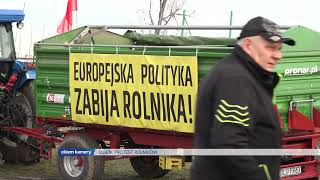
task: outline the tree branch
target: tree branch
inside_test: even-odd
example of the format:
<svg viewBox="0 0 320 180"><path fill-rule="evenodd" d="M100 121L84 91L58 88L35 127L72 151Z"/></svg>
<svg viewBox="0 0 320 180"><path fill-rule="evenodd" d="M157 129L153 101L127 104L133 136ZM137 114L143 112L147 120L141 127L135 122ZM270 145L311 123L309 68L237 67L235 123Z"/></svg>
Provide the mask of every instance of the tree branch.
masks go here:
<svg viewBox="0 0 320 180"><path fill-rule="evenodd" d="M155 0L158 1L159 5L158 17L156 17L152 10L154 10L153 5L152 0L149 0L149 10L146 17L149 17L151 25L167 25L174 17L176 20L176 14L177 16L178 12L182 10L182 6L183 7L186 0ZM164 30L158 29L156 29L154 30L155 34L159 34Z"/></svg>
<svg viewBox="0 0 320 180"><path fill-rule="evenodd" d="M152 5L151 0L149 2L149 16L151 24L154 25L154 23L152 15Z"/></svg>

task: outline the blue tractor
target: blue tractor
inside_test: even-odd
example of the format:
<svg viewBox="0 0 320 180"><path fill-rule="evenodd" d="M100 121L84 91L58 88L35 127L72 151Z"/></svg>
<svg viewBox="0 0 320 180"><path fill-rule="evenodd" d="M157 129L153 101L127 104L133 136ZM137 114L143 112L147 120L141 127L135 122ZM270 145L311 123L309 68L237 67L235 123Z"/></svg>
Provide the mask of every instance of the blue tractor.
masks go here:
<svg viewBox="0 0 320 180"><path fill-rule="evenodd" d="M30 63L17 60L13 36L13 25L16 25L20 30L23 26L24 12L20 10L10 10L0 9L0 156L4 161L19 162L30 162L39 160L39 151L36 140L28 136L6 131L3 127L24 127L31 128L35 127L35 116L36 110L34 84L35 74L35 70L30 64Z"/></svg>

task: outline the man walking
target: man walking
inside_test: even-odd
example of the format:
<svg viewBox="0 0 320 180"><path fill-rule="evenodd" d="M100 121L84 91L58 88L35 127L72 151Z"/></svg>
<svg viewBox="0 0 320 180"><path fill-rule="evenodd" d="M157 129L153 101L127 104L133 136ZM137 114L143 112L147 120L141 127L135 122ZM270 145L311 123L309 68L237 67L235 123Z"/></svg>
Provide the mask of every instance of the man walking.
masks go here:
<svg viewBox="0 0 320 180"><path fill-rule="evenodd" d="M238 42L231 55L226 57L209 72L206 78L202 80L199 91L197 102L197 109L194 147L200 149L274 149L281 148L281 129L272 102L273 91L279 80L278 76L273 70L282 57L281 50L283 43L293 46L295 41L280 34L278 25L271 21L262 17L256 17L247 22L241 32ZM207 179L214 180L279 180L280 157L268 156L197 156L192 164L191 173L192 180L203 180Z"/></svg>

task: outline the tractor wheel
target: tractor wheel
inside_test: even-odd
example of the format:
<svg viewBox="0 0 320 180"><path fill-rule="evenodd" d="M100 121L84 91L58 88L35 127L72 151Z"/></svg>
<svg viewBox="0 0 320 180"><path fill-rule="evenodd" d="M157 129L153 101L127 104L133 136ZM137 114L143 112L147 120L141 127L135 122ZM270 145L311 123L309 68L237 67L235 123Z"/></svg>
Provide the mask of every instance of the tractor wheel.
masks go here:
<svg viewBox="0 0 320 180"><path fill-rule="evenodd" d="M159 156L137 156L139 157L134 157L130 158L130 161L133 168L141 177L152 178L159 178L165 176L169 171L170 170L165 170L160 167L159 166Z"/></svg>
<svg viewBox="0 0 320 180"><path fill-rule="evenodd" d="M78 180L87 179L85 180L94 179L102 179L104 171L104 158L101 156L57 156L58 167L60 174L63 179L72 180ZM100 148L97 142L92 138L84 134L75 134L66 137L63 141L59 148L59 149L64 148Z"/></svg>
<svg viewBox="0 0 320 180"><path fill-rule="evenodd" d="M28 135L16 134L17 140L13 142L17 143L16 144L16 147L8 147L2 144L0 144L0 150L3 155L3 159L6 161L18 163L16 162L27 162L25 163L34 162L39 162L40 160L40 155L39 151L36 147L38 143L37 143L36 139L26 136ZM32 110L30 105L26 97L22 93L18 92L14 97L14 101L21 109L20 116L24 116L22 117L26 119L22 119L21 121L24 121L24 127L29 128L33 128L34 126L34 122L32 114Z"/></svg>
<svg viewBox="0 0 320 180"><path fill-rule="evenodd" d="M25 96L29 103L32 111L32 117L35 118L36 114L36 100L35 93L34 82L33 80L29 80L29 82L28 80L20 90L21 93ZM36 120L34 119L33 119L34 121Z"/></svg>

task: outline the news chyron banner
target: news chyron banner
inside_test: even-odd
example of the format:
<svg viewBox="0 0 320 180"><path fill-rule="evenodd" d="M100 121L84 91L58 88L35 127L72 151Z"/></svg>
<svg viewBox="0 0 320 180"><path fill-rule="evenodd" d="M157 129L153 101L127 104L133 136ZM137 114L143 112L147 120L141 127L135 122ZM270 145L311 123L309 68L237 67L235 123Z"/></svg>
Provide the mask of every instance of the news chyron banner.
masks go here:
<svg viewBox="0 0 320 180"><path fill-rule="evenodd" d="M162 56L140 55L121 55L70 53L69 75L70 85L71 107L72 119L78 122L130 127L185 132L193 132L194 128L196 97L198 89L198 71L197 58L189 56Z"/></svg>

